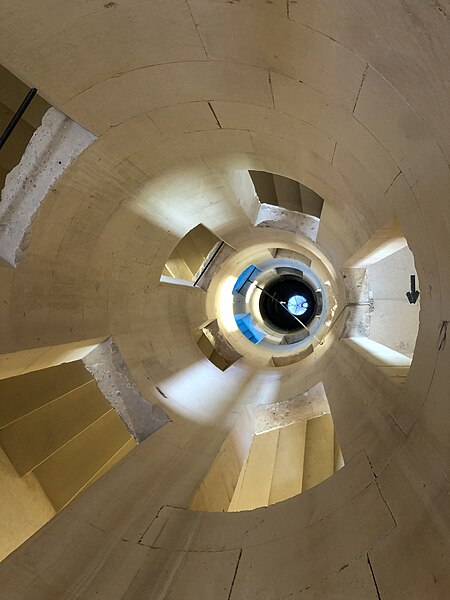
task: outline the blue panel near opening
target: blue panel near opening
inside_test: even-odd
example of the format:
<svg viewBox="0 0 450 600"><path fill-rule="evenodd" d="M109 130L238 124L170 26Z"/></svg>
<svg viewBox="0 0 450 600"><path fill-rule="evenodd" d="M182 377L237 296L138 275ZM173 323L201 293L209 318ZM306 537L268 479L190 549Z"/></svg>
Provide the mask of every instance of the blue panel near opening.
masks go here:
<svg viewBox="0 0 450 600"><path fill-rule="evenodd" d="M260 331L254 326L252 318L250 314L247 314L241 314L235 315L235 319L239 329L252 343L257 344L267 335Z"/></svg>
<svg viewBox="0 0 450 600"><path fill-rule="evenodd" d="M245 295L249 286L253 282L255 277L262 271L254 265L250 265L249 267L244 270L238 278L233 288L233 294L238 294Z"/></svg>

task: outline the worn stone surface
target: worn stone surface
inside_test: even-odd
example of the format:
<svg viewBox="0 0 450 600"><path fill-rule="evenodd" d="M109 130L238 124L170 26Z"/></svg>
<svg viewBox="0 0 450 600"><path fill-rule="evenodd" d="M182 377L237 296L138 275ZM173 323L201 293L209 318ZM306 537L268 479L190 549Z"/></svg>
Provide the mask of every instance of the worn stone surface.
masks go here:
<svg viewBox="0 0 450 600"><path fill-rule="evenodd" d="M341 274L344 281L346 297L346 301L350 303L369 302L369 291L366 268L352 268L350 269L342 269Z"/></svg>
<svg viewBox="0 0 450 600"><path fill-rule="evenodd" d="M316 241L320 219L314 216L291 210L278 206L266 204L261 204L254 226L263 227L274 227L302 235L313 241Z"/></svg>
<svg viewBox="0 0 450 600"><path fill-rule="evenodd" d="M248 410L253 422L255 434L261 433L289 425L298 421L310 419L329 413L330 409L323 385L320 383L315 386L300 396L287 400L270 404L249 406Z"/></svg>
<svg viewBox="0 0 450 600"><path fill-rule="evenodd" d="M1 193L0 212L0 257L15 268L20 263L30 243L31 225L45 196L65 170L79 155L85 148L95 141L97 137L56 109L50 108L43 117L42 124L34 133L19 163L7 176L4 188Z"/></svg>
<svg viewBox="0 0 450 600"><path fill-rule="evenodd" d="M345 338L354 337L368 337L370 333L371 317L373 304L370 300L367 273L365 268L351 268L347 269L342 269L341 272L345 287L346 301L349 305L342 316L345 320L345 324L342 332L341 337Z"/></svg>
<svg viewBox="0 0 450 600"><path fill-rule="evenodd" d="M99 388L126 425L128 430L139 443L167 423L169 419L160 406L152 405L142 397L131 381L126 364L118 347L111 337L82 359L85 366L94 377Z"/></svg>
<svg viewBox="0 0 450 600"><path fill-rule="evenodd" d="M303 255L298 252L287 249L279 248L275 249L274 258L286 258L300 261L304 264L309 267L311 264L311 259Z"/></svg>

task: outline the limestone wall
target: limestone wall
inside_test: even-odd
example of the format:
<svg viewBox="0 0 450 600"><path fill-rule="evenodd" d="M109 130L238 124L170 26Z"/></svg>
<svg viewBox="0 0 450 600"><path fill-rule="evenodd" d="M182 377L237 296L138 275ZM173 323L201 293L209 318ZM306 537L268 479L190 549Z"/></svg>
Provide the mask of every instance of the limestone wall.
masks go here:
<svg viewBox="0 0 450 600"><path fill-rule="evenodd" d="M449 204L450 125L448 107L449 9L445 3L428 0L262 2L185 1L101 3L87 9L84 4L18 2L0 23L0 61L39 88L50 102L99 138L62 175L42 204L31 230L31 243L18 270L0 266L0 352L5 353L113 335L139 392L153 403L156 397L173 420L145 441L0 566L1 585L8 599L109 598L225 599L352 598L389 600L446 598L450 584L449 553L449 344L438 340L443 321L450 321ZM304 373L290 366L276 370L234 365L222 373L201 356L191 332L208 319L204 291L159 282L166 260L184 234L200 222L238 251L255 235L248 216L253 213L247 180L242 194L235 192L241 178L229 179L232 171L263 170L298 180L325 199L316 243L338 270L381 228L395 216L413 253L422 291L419 333L410 372L403 388L395 385L334 336L327 352ZM323 378L346 464L336 475L300 496L269 508L234 514L201 514L184 510L234 422L238 403L282 401L304 391Z"/></svg>

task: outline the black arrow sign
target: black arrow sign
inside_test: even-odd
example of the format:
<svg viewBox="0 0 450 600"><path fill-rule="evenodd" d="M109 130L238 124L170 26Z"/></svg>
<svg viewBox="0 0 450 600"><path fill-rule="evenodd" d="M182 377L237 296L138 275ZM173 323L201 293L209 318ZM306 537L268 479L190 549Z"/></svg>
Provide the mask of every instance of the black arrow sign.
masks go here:
<svg viewBox="0 0 450 600"><path fill-rule="evenodd" d="M411 275L410 277L411 285L411 291L408 291L406 294L410 304L415 304L419 298L420 292L419 290L416 290L415 283L415 275Z"/></svg>

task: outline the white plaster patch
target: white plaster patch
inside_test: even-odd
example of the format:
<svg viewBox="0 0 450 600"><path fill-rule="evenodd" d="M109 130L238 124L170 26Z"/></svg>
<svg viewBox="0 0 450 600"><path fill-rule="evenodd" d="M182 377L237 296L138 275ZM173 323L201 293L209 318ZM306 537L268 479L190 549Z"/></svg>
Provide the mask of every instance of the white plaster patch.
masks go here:
<svg viewBox="0 0 450 600"><path fill-rule="evenodd" d="M119 348L112 339L110 337L82 360L86 368L93 376L100 390L111 405L124 422L130 434L140 443L168 422L170 420L159 405L151 405L138 391L131 380L129 372Z"/></svg>
<svg viewBox="0 0 450 600"><path fill-rule="evenodd" d="M18 165L7 175L4 189L1 193L0 212L0 257L13 267L17 267L23 258L31 238L31 225L46 195L65 170L79 155L87 147L96 140L96 136L56 109L50 108L44 116L41 125L34 133Z"/></svg>
<svg viewBox="0 0 450 600"><path fill-rule="evenodd" d="M255 222L255 226L262 227L273 227L294 233L303 235L314 242L316 241L320 220L319 218L299 212L290 210L278 206L262 203Z"/></svg>

